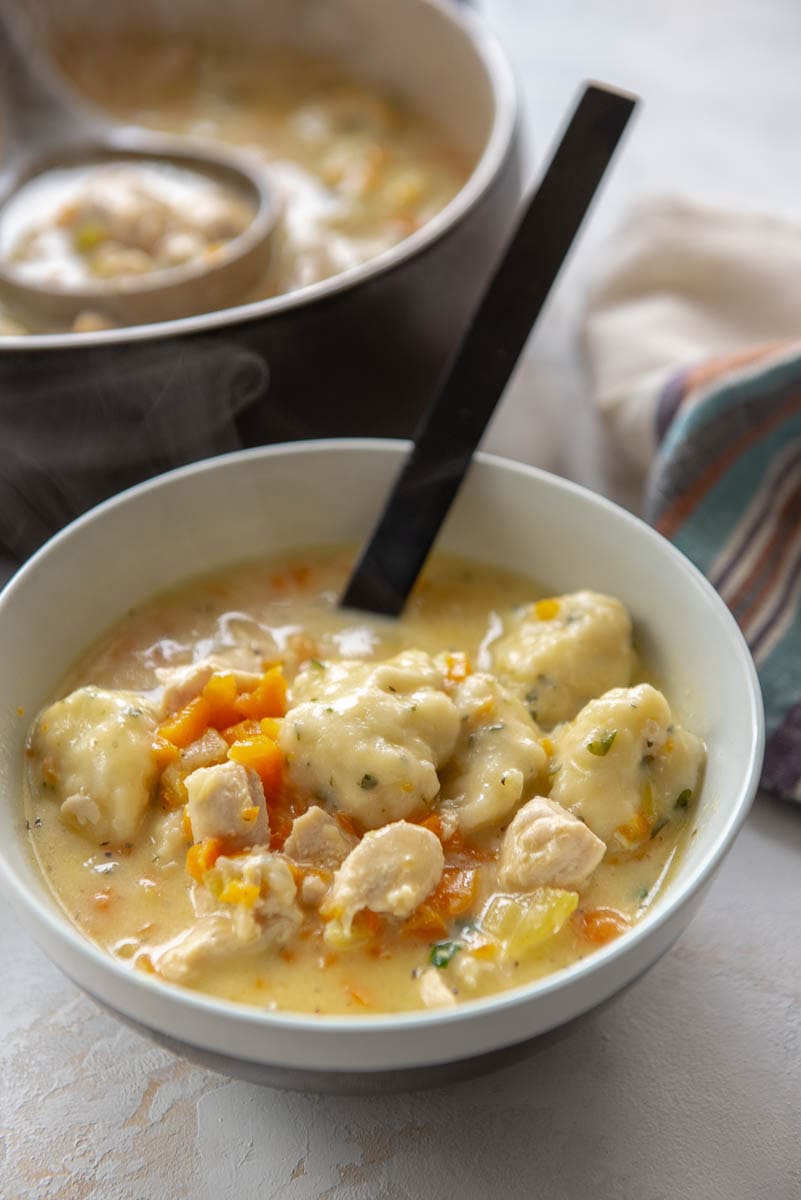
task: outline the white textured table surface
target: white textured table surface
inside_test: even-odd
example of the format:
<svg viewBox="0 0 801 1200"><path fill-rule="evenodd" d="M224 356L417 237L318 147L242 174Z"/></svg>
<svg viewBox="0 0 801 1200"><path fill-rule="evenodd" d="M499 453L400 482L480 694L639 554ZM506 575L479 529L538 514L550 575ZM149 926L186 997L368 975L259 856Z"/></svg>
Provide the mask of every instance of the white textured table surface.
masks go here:
<svg viewBox="0 0 801 1200"><path fill-rule="evenodd" d="M9 1200L446 1200L495 1194L511 1200L798 1200L801 1181L801 812L761 798L690 930L652 972L615 1004L530 1061L477 1082L424 1094L364 1100L288 1095L227 1080L179 1062L100 1013L21 936L12 917L0 908L0 954L4 977L0 1030L0 1199ZM797 136L801 7L797 0L677 0L658 5L636 0L485 0L484 8L517 64L537 142L550 140L580 80L592 76L637 90L648 99L645 109L490 435L489 448L543 464L636 504L636 482L618 478L589 412L577 341L581 304L603 238L634 196L648 189L677 187L707 199L771 209L801 207L801 161Z"/></svg>

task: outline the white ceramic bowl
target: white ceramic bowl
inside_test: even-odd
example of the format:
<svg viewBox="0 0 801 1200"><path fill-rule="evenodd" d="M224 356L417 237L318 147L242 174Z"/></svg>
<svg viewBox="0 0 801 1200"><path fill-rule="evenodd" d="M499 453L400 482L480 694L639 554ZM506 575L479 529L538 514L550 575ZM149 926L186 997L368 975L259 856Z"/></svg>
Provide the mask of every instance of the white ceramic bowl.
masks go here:
<svg viewBox="0 0 801 1200"><path fill-rule="evenodd" d="M408 447L401 442L333 441L279 446L220 458L162 476L107 502L64 530L29 562L0 596L0 660L5 687L0 715L0 882L22 921L56 964L103 1004L163 1042L232 1073L290 1086L365 1090L430 1082L432 1070L474 1068L494 1052L529 1041L587 1012L630 983L664 953L690 919L748 810L758 784L764 739L761 697L750 655L733 619L713 589L683 556L642 522L589 491L525 466L483 456L475 463L440 540L443 547L481 561L527 572L553 592L588 587L616 594L633 613L637 640L681 719L706 740L709 754L696 828L670 885L635 929L583 961L536 983L449 1010L384 1016L328 1017L263 1012L182 990L141 974L103 954L71 925L49 892L29 852L20 799L26 724L82 650L132 606L186 577L294 546L364 539Z"/></svg>

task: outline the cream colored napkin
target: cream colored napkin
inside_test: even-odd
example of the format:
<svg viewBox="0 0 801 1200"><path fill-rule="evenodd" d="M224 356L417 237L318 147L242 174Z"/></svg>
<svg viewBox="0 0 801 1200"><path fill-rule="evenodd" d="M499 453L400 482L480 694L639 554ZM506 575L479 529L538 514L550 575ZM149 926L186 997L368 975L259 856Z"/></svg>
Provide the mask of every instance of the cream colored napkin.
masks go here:
<svg viewBox="0 0 801 1200"><path fill-rule="evenodd" d="M603 274L589 301L584 331L595 397L621 450L642 469L649 465L657 451L657 403L673 374L721 355L744 350L743 361L749 360L752 348L801 337L801 219L730 212L671 197L658 197L639 204L610 246Z"/></svg>

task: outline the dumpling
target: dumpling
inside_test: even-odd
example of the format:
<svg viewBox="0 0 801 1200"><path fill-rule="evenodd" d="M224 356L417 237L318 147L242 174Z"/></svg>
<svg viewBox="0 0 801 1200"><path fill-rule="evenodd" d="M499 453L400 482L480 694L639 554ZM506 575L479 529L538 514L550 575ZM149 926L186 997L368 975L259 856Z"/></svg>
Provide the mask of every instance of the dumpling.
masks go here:
<svg viewBox="0 0 801 1200"><path fill-rule="evenodd" d="M666 698L648 683L634 687L613 689L585 706L576 718L556 736L555 773L550 798L582 819L597 836L608 843L613 836L624 845L646 840L658 824L686 805L690 796L696 792L705 758L703 741L675 724Z"/></svg>
<svg viewBox="0 0 801 1200"><path fill-rule="evenodd" d="M442 789L439 807L446 827L451 816L465 833L503 824L532 790L546 763L546 755L539 741L540 733L522 702L504 688L491 674L477 673L471 675L454 689L453 698L462 719L461 731L452 757L442 774Z"/></svg>
<svg viewBox="0 0 801 1200"><path fill-rule="evenodd" d="M493 645L493 665L500 678L523 697L534 720L547 728L573 718L587 701L614 687L629 685L634 665L631 622L625 607L616 599L589 590L538 601L507 621L507 633Z"/></svg>
<svg viewBox="0 0 801 1200"><path fill-rule="evenodd" d="M287 761L289 781L303 795L312 796L358 820L365 828L373 829L404 817L432 802L439 792L438 767L451 756L461 724L456 706L443 689L443 676L426 653L409 650L388 661L376 664L356 662L310 665L303 669L293 684L289 708L279 733L279 743Z"/></svg>
<svg viewBox="0 0 801 1200"><path fill-rule="evenodd" d="M61 818L97 843L123 844L134 837L150 800L158 772L152 749L157 720L147 703L139 694L87 686L76 690L43 711L35 723L29 744L33 783L48 788L60 804Z"/></svg>

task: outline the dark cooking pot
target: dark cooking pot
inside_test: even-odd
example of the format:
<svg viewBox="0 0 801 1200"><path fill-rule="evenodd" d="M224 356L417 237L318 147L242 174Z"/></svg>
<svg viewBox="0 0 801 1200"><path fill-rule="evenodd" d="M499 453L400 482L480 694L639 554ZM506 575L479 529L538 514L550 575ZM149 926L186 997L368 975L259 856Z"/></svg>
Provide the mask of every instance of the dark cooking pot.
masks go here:
<svg viewBox="0 0 801 1200"><path fill-rule="evenodd" d="M246 445L330 435L409 436L425 407L508 230L521 191L516 90L504 57L478 20L446 0L228 0L224 6L207 0L141 0L136 6L87 0L42 0L48 33L53 39L77 29L123 34L156 28L195 32L327 52L399 91L436 118L475 163L467 183L445 210L403 243L358 268L290 294L194 318L99 333L0 338L0 545L15 558L23 558L53 531L107 495L167 468Z"/></svg>

